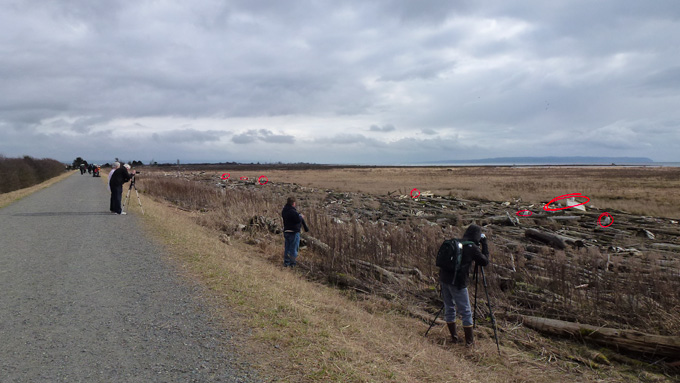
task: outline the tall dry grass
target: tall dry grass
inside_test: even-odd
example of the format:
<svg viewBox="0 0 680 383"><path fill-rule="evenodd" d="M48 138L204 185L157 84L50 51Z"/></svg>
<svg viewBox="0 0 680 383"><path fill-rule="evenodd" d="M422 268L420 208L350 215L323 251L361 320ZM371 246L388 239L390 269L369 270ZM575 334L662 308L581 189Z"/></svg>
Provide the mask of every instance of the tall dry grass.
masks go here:
<svg viewBox="0 0 680 383"><path fill-rule="evenodd" d="M230 329L238 344L232 351L249 357L263 381L292 382L450 382L456 381L500 383L512 382L589 381L628 382L634 377L633 372L619 372L607 367L598 371L571 361L558 361L545 349L538 355L515 349L502 343L503 357L498 357L495 344L480 330L475 350L467 350L461 345L454 346L439 341L447 338L446 329L434 328L428 339L422 336L427 326L419 320L401 315L397 305L369 297L363 301L351 301L337 291L308 281L261 258L258 249L235 241L232 246L226 246L215 236L213 231L195 224L196 218L206 213L177 211L147 198L144 219L156 234L168 244L179 269L188 271L208 287L205 294L216 300L220 316ZM561 346L544 344L550 350ZM518 330L514 328L502 336ZM165 180L155 186L165 185Z"/></svg>
<svg viewBox="0 0 680 383"><path fill-rule="evenodd" d="M436 299L437 270L434 266L433 258L443 238L459 237L465 227L432 225L417 217L389 223L354 216L346 222L338 222L337 215L323 202L328 193L324 190L312 190L293 184L279 184L275 187L261 187L254 183L229 184L229 188L218 187L219 176L208 174L189 178L147 174L139 184L146 193L163 198L184 209L198 212L196 222L229 236L246 239L268 253L270 259L280 262L282 245L280 236L270 233L271 226L249 225L245 231L239 229L239 225L247 225L252 218L261 216L275 225L281 223L280 210L287 196L293 193L303 197L300 203L315 238L328 245L330 251L322 252L310 245L312 251L304 254L305 263L318 279L331 280L340 275L362 280L391 291L380 291L406 300L410 297ZM664 268L648 258L616 260L628 272L603 272L608 258L595 248L567 252L542 249L531 264L525 261L526 249L491 242L492 265L487 272L490 290L498 307L506 310L602 325L629 327L664 334L673 334L680 331L680 281L676 269ZM385 274L369 272L356 263L357 259L383 267L417 268L425 276L424 281L413 277L400 284L385 284ZM533 189L547 184L556 191L565 192L565 180L549 179L517 183L516 187ZM496 170L482 169L487 178L481 184L492 185L498 178L518 176L515 169L502 169L511 173L507 176ZM345 190L360 184L359 179L366 178L376 184L374 173L381 174L380 169L353 171L354 186L344 186ZM513 195L505 183L486 189L484 198ZM638 171L630 170L631 174L617 172L611 181L602 181L606 185L627 179ZM513 274L512 286L508 288L502 272L514 266L519 272ZM318 185L328 176L314 173L312 185ZM436 170L437 178L423 184L441 182L441 170ZM468 180L471 190L482 187L476 181ZM464 169L478 178L479 169ZM275 180L282 175L268 173L269 180ZM519 169L522 174L535 172L535 169ZM385 173L397 177L393 169L387 169ZM615 199L620 196L612 192L608 197ZM593 170L592 177L603 170ZM596 188L581 193L594 193Z"/></svg>

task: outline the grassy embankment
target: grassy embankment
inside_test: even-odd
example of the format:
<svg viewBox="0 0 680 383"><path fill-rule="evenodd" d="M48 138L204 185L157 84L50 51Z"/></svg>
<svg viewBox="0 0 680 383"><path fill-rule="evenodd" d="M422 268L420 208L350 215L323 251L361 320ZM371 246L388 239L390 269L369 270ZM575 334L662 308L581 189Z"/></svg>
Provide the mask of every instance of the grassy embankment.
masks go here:
<svg viewBox="0 0 680 383"><path fill-rule="evenodd" d="M21 158L8 158L0 155L0 179L2 179L2 183L0 183L0 193L6 193L32 186L45 181L53 177L60 175L64 172L65 168L64 164L52 159L38 159L28 156L24 156Z"/></svg>
<svg viewBox="0 0 680 383"><path fill-rule="evenodd" d="M305 280L303 276L272 263L255 248L234 240L227 244L220 241L219 231L197 225L200 213L180 210L145 197L145 222L167 245L176 263L209 289L209 297L225 322L233 329L240 331L244 349L263 373L281 381L399 382L472 381L501 382L594 381L602 379L609 381L630 381L631 375L622 375L610 370L594 370L579 368L576 364L553 360L545 355L537 358L535 354L502 345L503 357L499 359L492 339L480 339L477 348L472 351L456 346L436 344L421 337L427 326L421 321L407 317L385 300L369 298L361 302L352 300L350 296L326 286ZM268 175L270 180L277 175Z"/></svg>

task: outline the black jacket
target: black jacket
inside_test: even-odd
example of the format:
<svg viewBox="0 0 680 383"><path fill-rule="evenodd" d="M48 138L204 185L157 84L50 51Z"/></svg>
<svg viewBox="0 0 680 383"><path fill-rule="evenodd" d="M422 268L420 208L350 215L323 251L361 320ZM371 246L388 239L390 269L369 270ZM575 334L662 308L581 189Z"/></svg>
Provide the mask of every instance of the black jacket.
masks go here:
<svg viewBox="0 0 680 383"><path fill-rule="evenodd" d="M282 216L284 224L284 232L287 231L300 232L301 227L303 223L303 219L297 211L295 207L291 205L286 204L282 211Z"/></svg>
<svg viewBox="0 0 680 383"><path fill-rule="evenodd" d="M118 187L122 187L122 185L130 180L132 176L128 172L126 168L121 166L120 168L116 169L112 175L110 182L110 186L112 189Z"/></svg>
<svg viewBox="0 0 680 383"><path fill-rule="evenodd" d="M473 261L480 266L487 266L489 262L488 257L489 254L487 242L481 240L481 228L476 225L471 225L466 231L462 239L464 241L471 241L475 244L468 244L463 246L463 250L460 267L456 276L456 280L454 282L454 273L440 268L440 282L449 284L453 283L456 288L461 289L467 287L469 283L469 278L470 268ZM482 247L480 251L480 241Z"/></svg>

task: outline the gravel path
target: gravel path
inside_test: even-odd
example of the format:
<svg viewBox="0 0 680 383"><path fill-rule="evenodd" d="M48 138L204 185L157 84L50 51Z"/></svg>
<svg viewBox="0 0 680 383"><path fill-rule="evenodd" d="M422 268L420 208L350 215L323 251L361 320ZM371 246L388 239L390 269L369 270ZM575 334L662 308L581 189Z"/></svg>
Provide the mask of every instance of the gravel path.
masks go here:
<svg viewBox="0 0 680 383"><path fill-rule="evenodd" d="M208 311L197 298L201 290L184 280L163 260L162 251L142 234L139 220L135 215L119 216L108 212L110 195L101 180L87 175L75 174L63 181L0 210L0 382L252 382L257 380L232 351L228 333L211 321ZM138 204L132 191L133 203Z"/></svg>

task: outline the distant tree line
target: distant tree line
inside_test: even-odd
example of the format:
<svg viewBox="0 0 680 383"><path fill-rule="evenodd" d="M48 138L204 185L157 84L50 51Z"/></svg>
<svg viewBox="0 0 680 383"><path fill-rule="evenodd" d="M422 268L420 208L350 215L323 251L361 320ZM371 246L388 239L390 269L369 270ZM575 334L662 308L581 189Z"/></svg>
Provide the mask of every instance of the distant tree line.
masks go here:
<svg viewBox="0 0 680 383"><path fill-rule="evenodd" d="M27 156L20 158L8 158L0 155L0 193L5 193L32 186L61 174L65 171L65 165L58 161L51 159L38 159Z"/></svg>

